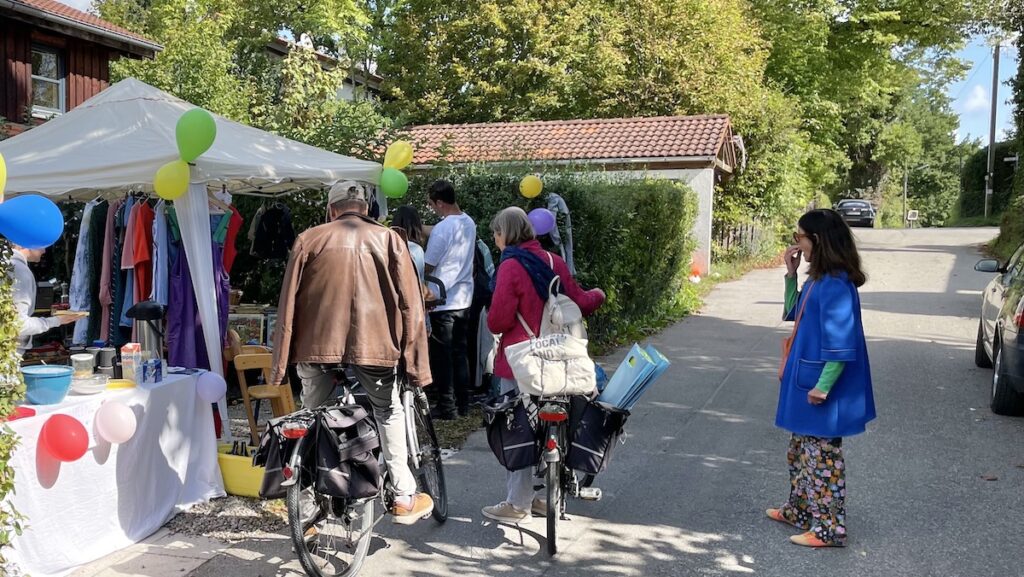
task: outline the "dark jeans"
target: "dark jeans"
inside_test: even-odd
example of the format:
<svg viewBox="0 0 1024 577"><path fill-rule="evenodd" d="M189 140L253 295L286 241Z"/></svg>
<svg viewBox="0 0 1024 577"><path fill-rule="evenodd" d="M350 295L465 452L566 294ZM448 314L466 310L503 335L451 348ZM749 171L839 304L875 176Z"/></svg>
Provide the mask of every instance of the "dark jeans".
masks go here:
<svg viewBox="0 0 1024 577"><path fill-rule="evenodd" d="M427 390L433 392L439 412L446 417L454 416L458 412L464 414L468 412L469 390L471 384L469 378L469 366L467 357L469 318L469 309L430 313L432 331L429 341L429 353L433 384Z"/></svg>

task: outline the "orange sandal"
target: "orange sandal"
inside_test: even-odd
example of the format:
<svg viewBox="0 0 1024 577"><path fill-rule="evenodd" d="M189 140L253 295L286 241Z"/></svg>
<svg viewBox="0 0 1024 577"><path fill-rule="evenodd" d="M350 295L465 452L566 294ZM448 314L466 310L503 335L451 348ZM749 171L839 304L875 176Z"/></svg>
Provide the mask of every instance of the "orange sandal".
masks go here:
<svg viewBox="0 0 1024 577"><path fill-rule="evenodd" d="M796 527L797 525L786 518L781 514L781 509L775 508L770 508L765 510L765 514L770 519Z"/></svg>
<svg viewBox="0 0 1024 577"><path fill-rule="evenodd" d="M814 531L810 531L790 537L791 542L802 546L815 548L828 547L842 547L843 545L825 542L819 539L816 535Z"/></svg>

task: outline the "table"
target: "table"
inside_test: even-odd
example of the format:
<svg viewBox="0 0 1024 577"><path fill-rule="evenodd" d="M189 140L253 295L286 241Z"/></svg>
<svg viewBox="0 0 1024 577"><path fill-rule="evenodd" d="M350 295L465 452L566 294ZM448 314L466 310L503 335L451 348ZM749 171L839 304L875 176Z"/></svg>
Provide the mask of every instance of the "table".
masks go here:
<svg viewBox="0 0 1024 577"><path fill-rule="evenodd" d="M144 539L162 527L175 513L212 498L225 495L217 458L217 447L210 404L200 400L196 393L196 375L168 375L162 383L86 396L71 394L59 405L36 406L37 415L8 423L21 440L11 460L15 473L16 494L9 497L18 511L27 517L26 528L21 537L15 537L9 559L23 571L37 577L62 574ZM81 422L90 433L89 451L80 459L69 464L56 461L43 449L37 450L40 431L47 418L56 413L70 414ZM95 435L94 415L102 403L109 400L122 401L136 413L137 429L133 438L123 445L111 445Z"/></svg>

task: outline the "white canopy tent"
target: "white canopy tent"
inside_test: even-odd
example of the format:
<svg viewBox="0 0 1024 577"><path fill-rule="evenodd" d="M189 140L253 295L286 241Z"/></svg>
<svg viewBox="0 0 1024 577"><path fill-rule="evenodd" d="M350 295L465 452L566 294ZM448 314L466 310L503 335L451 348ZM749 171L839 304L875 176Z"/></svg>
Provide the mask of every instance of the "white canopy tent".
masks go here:
<svg viewBox="0 0 1024 577"><path fill-rule="evenodd" d="M135 191L152 191L153 176L162 165L178 158L175 131L177 120L195 106L133 78L117 83L71 111L11 139L0 142L0 152L6 160L8 172L7 196L37 192L58 201L70 199L87 200L99 195ZM259 192L272 195L328 186L343 180L355 180L377 185L382 165L332 153L216 116L217 135L213 146L193 163L188 194L174 201L204 331L204 338L212 370L222 374L222 351L217 319L217 299L213 271L208 190L226 190L230 192ZM219 405L226 438L232 436L223 398Z"/></svg>
<svg viewBox="0 0 1024 577"><path fill-rule="evenodd" d="M153 176L161 166L178 158L174 127L181 115L196 106L130 77L113 85L69 112L13 138L0 142L0 152L6 160L8 168L7 194L38 193L57 198L93 198L98 191L152 190ZM255 190L271 194L327 186L343 180L355 180L377 185L382 165L329 152L216 116L217 137L211 149L196 160L192 175L193 180L217 189L226 186L228 192Z"/></svg>

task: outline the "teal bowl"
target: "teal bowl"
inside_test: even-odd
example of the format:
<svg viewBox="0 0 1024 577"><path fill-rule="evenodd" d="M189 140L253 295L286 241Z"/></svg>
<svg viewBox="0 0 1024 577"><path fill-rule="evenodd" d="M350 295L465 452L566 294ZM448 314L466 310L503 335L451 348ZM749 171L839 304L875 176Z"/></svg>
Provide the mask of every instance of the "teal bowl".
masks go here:
<svg viewBox="0 0 1024 577"><path fill-rule="evenodd" d="M73 371L72 367L45 365L25 367L21 370L26 386L26 400L32 405L50 405L62 402L70 389Z"/></svg>

